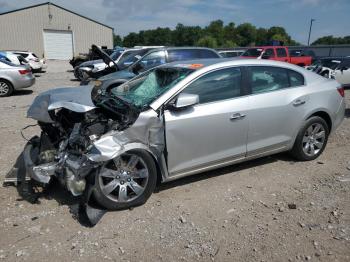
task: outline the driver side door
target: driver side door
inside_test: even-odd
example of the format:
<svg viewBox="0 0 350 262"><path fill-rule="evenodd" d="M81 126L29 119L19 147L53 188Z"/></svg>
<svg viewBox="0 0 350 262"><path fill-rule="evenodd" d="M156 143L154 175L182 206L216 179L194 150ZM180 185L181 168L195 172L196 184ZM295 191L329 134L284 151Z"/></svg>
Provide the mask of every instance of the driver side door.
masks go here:
<svg viewBox="0 0 350 262"><path fill-rule="evenodd" d="M242 78L241 69L237 67L230 67L209 72L196 79L185 88L181 93L196 94L199 96L199 104L179 110L175 110L169 109L164 111L165 121L165 130L167 149L168 170L170 176L177 176L198 173L205 170L229 164L237 160L245 157L246 151L248 124L246 113L248 109L249 96L242 97L242 91L241 86Z"/></svg>

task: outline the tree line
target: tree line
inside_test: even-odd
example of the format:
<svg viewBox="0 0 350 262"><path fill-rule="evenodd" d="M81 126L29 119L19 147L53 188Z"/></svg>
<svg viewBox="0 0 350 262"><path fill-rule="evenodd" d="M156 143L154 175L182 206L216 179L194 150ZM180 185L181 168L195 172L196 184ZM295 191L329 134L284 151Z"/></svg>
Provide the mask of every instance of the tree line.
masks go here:
<svg viewBox="0 0 350 262"><path fill-rule="evenodd" d="M283 27L275 26L268 28L257 27L249 23L244 23L237 25L232 22L226 24L221 20L211 21L207 27L193 26L187 26L180 23L173 29L159 27L155 29L146 30L142 30L137 33L135 32L130 33L123 38L118 35L114 35L114 45L127 47L160 45L169 46L199 46L215 48L230 48L240 46L252 46L265 45L273 41L280 41L287 45L301 45L292 38ZM335 44L342 40L345 43L350 43L350 36L342 38L335 38L331 36L317 39L313 44L328 44L325 42L329 41Z"/></svg>

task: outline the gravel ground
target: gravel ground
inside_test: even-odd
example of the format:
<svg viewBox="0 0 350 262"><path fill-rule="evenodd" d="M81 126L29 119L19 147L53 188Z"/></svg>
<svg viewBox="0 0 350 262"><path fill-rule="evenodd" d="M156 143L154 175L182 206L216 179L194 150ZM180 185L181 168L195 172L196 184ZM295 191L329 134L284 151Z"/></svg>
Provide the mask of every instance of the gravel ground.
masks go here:
<svg viewBox="0 0 350 262"><path fill-rule="evenodd" d="M54 188L39 199L40 203L32 204L20 198L15 187L0 187L0 260L7 261L87 261L105 260L110 261L324 261L350 261L350 112L347 108L347 116L341 126L332 136L326 149L319 159L306 163L296 162L285 154L280 154L182 179L161 186L145 205L131 210L107 213L94 228L87 228L75 218L74 207L78 200L66 192ZM1 98L0 176L1 181L14 164L25 143L20 134L20 128L35 122L25 117L26 111L33 99L39 92L59 86L77 86L67 62L50 62L46 73L38 74L36 84L32 87L7 98ZM35 128L24 131L28 137L39 131ZM350 89L345 94L350 105Z"/></svg>

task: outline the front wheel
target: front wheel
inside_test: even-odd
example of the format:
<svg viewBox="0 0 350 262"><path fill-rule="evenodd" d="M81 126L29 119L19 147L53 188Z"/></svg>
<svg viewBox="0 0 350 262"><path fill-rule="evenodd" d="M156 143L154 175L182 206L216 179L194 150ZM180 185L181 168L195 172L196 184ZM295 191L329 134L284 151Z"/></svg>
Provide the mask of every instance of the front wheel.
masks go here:
<svg viewBox="0 0 350 262"><path fill-rule="evenodd" d="M300 130L298 134L292 150L291 151L292 156L299 160L304 161L308 161L316 159L322 153L326 146L328 140L329 132L329 128L325 120L320 117L316 116L308 119L304 124Z"/></svg>
<svg viewBox="0 0 350 262"><path fill-rule="evenodd" d="M156 167L152 157L151 157L149 153L142 151L129 151L103 164L101 168L99 168L95 177L95 186L94 195L98 203L107 209L112 210L118 210L141 205L146 202L155 189L157 178Z"/></svg>

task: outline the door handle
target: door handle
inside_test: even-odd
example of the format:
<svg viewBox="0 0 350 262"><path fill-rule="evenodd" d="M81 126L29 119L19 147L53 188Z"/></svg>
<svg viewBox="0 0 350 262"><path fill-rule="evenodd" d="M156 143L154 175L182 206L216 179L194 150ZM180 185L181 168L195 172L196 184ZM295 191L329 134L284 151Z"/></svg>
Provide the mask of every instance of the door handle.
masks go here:
<svg viewBox="0 0 350 262"><path fill-rule="evenodd" d="M294 107L295 106L297 106L305 104L307 102L305 100L301 100L299 99L293 102Z"/></svg>
<svg viewBox="0 0 350 262"><path fill-rule="evenodd" d="M231 115L230 120L238 120L243 118L247 115L239 113L233 113L235 114Z"/></svg>

